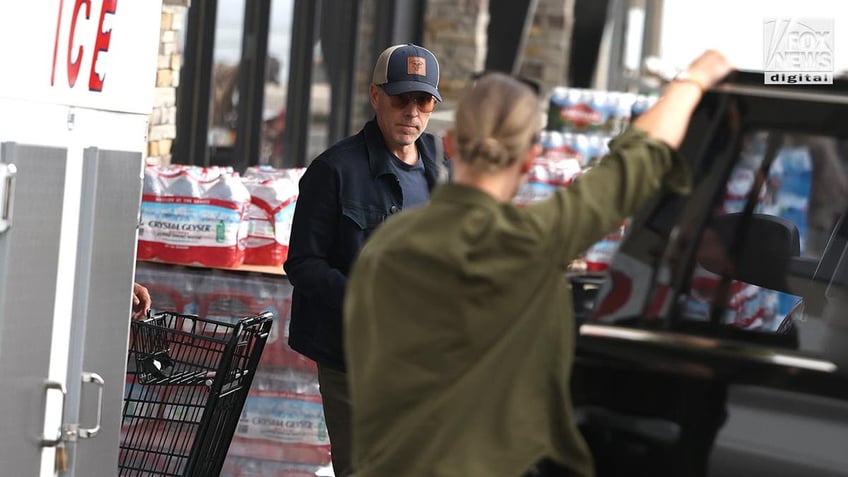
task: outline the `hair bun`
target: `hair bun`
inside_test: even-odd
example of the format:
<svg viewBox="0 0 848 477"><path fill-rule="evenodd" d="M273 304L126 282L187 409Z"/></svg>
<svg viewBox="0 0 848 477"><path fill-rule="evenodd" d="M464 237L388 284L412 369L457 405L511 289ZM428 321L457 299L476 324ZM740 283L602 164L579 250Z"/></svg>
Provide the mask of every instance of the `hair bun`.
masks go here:
<svg viewBox="0 0 848 477"><path fill-rule="evenodd" d="M472 151L472 155L476 158L481 159L491 164L501 164L505 159L507 152L503 145L496 139L492 137L487 137L477 142Z"/></svg>

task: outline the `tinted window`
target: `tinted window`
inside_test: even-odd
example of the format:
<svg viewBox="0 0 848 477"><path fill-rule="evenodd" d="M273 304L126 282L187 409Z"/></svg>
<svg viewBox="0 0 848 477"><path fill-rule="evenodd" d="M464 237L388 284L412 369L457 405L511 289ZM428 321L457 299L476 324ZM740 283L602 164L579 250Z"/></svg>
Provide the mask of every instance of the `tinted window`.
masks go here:
<svg viewBox="0 0 848 477"><path fill-rule="evenodd" d="M788 272L785 265L776 269L774 262L818 264L831 233L847 203L845 164L846 158L840 152L842 144L832 137L752 129L744 134L735 164L712 209L713 213L700 238L692 271L688 278L688 287L676 310L683 319L708 322L750 331L787 334L792 332L794 324L807 319L802 298L792 293L791 286L771 275ZM750 227L751 222L775 218L773 227L760 228ZM792 242L788 248L772 242L787 238ZM740 217L730 226L725 219L730 215ZM753 259L763 251L773 252ZM750 277L751 283L737 277ZM774 141L774 147L768 148L769 141ZM792 259L778 256L788 254Z"/></svg>
<svg viewBox="0 0 848 477"><path fill-rule="evenodd" d="M761 76L741 94L708 94L692 121L680 153L694 164L695 185L692 195L684 196L665 195L634 217L633 226L614 259L590 320L596 323L717 338L723 343L739 342L795 350L848 365L848 235L848 219L842 219L848 207L848 128L840 118L848 113L845 96L825 96L812 89L800 91L762 89Z"/></svg>

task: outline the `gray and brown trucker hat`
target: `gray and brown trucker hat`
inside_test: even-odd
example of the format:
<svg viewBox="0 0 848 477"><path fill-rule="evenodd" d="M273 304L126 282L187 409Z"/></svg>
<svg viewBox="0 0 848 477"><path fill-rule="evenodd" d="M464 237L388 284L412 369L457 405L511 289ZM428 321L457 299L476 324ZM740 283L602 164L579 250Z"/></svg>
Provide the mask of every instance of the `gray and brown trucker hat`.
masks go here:
<svg viewBox="0 0 848 477"><path fill-rule="evenodd" d="M434 96L438 101L442 100L438 90L439 72L439 65L434 55L427 49L410 43L410 44L392 46L384 50L378 58L374 69L372 82L383 89L388 95L397 95L410 92L425 92Z"/></svg>

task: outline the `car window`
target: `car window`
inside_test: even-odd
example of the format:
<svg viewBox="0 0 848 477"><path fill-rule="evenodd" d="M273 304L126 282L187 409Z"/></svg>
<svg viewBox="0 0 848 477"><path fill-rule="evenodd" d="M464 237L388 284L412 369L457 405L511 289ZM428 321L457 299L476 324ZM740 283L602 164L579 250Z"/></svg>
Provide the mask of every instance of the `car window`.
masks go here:
<svg viewBox="0 0 848 477"><path fill-rule="evenodd" d="M790 284L790 277L775 277L796 268L798 273L793 283L811 279L815 270L831 269L829 276L820 277L822 282L832 282L835 262L822 267L823 253L842 214L848 206L848 185L846 143L833 137L756 129L743 133L736 161L722 189L712 205L712 213L698 240L694 263L674 312L676 320L709 324L715 330L725 327L748 332L782 335L784 345L800 348L804 343L814 348L821 346L821 340L801 340L798 327L809 328L808 333L820 335L825 331L820 322L810 325L811 316L804 298ZM827 260L832 261L841 257L841 253L831 253ZM818 288L824 293L825 287L823 283Z"/></svg>
<svg viewBox="0 0 848 477"><path fill-rule="evenodd" d="M651 340L682 339L687 335L699 343L719 343L723 346L779 346L848 365L848 290L848 124L848 82L835 82L831 88L763 87L761 75L739 73L725 89L706 95L696 110L678 152L692 164L694 183L690 195L663 194L632 217L630 225L607 271L586 277L571 277L581 332L646 337ZM640 333L628 335L626 330L615 331L608 327L639 329Z"/></svg>
<svg viewBox="0 0 848 477"><path fill-rule="evenodd" d="M606 350L635 359L647 366L674 367L695 372L714 373L771 385L779 382L796 390L817 386L806 373L848 372L848 129L848 81L839 81L827 89L763 86L761 75L744 73L734 77L724 89L707 94L696 109L678 153L693 166L693 187L690 194L664 193L635 214L608 269L602 274L570 276L581 346L594 352Z"/></svg>

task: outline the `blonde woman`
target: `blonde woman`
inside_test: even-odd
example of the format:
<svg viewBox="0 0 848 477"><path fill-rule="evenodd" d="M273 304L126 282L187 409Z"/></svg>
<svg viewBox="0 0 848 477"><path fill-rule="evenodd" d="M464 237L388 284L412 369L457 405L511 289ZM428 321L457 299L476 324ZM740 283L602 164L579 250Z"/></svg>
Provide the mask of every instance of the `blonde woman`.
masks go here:
<svg viewBox="0 0 848 477"><path fill-rule="evenodd" d="M690 65L687 76L668 85L663 98L611 144L609 156L572 186L537 204L519 209L510 202L539 152L540 100L526 84L496 72L479 78L458 104L452 145L453 182L436 187L427 205L396 215L376 230L354 264L345 298L345 342L353 410L354 473L357 477L414 476L522 476L526 475L593 476L593 461L573 419L569 385L576 336L565 270L572 258L605 235L663 188L685 192L691 184L687 164L674 152L686 131L688 120L703 92L731 71L728 62L717 52L707 52Z"/></svg>

